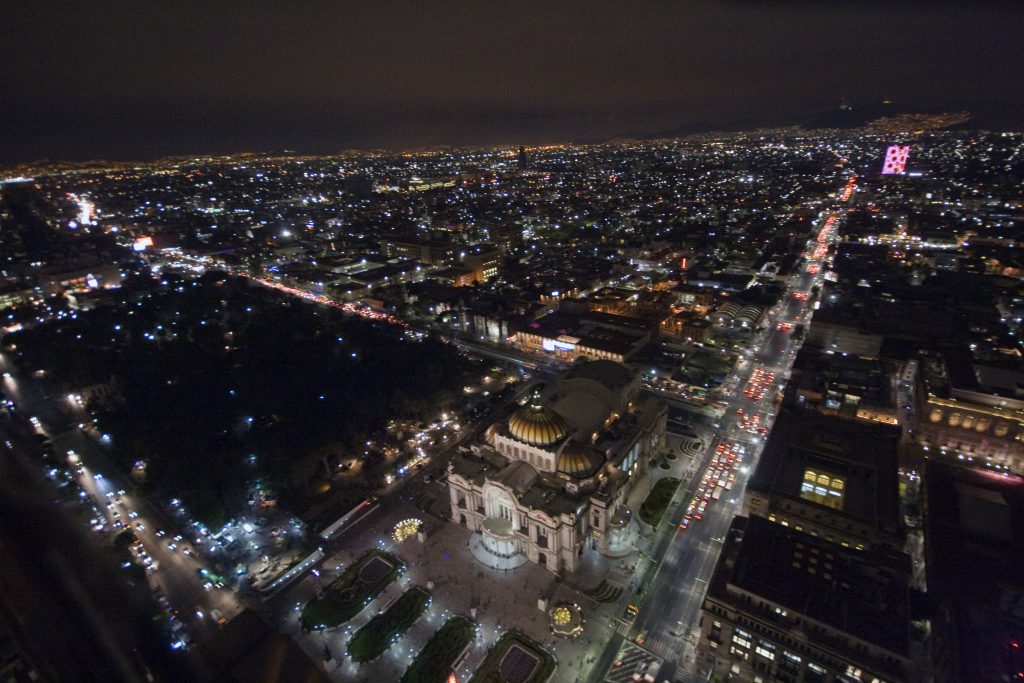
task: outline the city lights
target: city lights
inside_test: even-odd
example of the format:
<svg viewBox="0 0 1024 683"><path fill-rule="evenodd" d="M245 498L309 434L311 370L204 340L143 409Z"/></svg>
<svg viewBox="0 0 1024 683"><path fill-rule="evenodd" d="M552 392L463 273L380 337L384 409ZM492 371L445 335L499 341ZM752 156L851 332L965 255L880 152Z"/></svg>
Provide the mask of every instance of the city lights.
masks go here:
<svg viewBox="0 0 1024 683"><path fill-rule="evenodd" d="M1011 577L1015 546L1004 513L1021 495L1024 411L1015 377L1024 373L1024 312L1018 244L1024 201L1019 179L1024 136L941 128L956 116L889 118L854 128L785 128L585 144L336 154L255 153L18 170L35 180L0 187L0 241L11 255L0 306L4 330L0 405L10 466L31 468L41 485L16 494L75 511L80 528L58 532L114 559L104 585L83 571L83 587L116 605L123 587L152 597L162 644L184 656L249 609L295 647L289 658L337 681L418 678L539 680L794 679L904 680L949 662L926 661L912 604L923 593L943 614L975 609L999 630L1004 615L984 571L965 584L948 579L969 563ZM978 638L972 626L932 619L924 631ZM58 538L46 514L36 516L41 534ZM889 146L881 174L878 156L894 137L914 144Z"/></svg>
<svg viewBox="0 0 1024 683"><path fill-rule="evenodd" d="M406 540L416 535L422 526L422 520L413 518L402 520L402 521L396 524L392 532L392 538L397 544L401 544Z"/></svg>

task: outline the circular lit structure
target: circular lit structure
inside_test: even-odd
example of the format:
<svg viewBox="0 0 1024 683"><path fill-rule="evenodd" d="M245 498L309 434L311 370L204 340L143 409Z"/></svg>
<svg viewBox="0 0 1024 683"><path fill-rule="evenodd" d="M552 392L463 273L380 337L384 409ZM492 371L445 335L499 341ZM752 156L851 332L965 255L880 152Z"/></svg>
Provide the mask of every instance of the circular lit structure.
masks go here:
<svg viewBox="0 0 1024 683"><path fill-rule="evenodd" d="M574 603L562 602L553 606L549 613L551 631L555 635L570 638L578 637L583 631L584 618L582 608Z"/></svg>
<svg viewBox="0 0 1024 683"><path fill-rule="evenodd" d="M392 537L395 542L400 544L409 538L414 536L418 533L422 526L422 520L414 518L410 518L401 521L395 525L392 533Z"/></svg>

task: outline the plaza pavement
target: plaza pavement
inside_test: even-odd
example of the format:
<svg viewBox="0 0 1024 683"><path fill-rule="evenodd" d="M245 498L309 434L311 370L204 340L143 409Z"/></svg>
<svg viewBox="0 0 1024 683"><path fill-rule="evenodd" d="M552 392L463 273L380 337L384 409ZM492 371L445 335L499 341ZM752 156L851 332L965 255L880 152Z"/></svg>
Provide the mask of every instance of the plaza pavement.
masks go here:
<svg viewBox="0 0 1024 683"><path fill-rule="evenodd" d="M293 637L312 659L322 663L335 681L398 681L418 652L447 618L455 614L471 617L473 608L479 633L457 672L460 681L467 681L503 631L514 628L541 645L559 661L551 681L580 681L587 677L637 587L633 576L640 558L636 551L621 559L609 559L587 548L581 570L562 579L532 562L511 570L494 569L478 562L469 551L470 531L459 525L445 522L419 509L408 499L379 509L344 537L344 548L323 561L319 578L308 576L277 601L281 631ZM346 625L320 632L303 633L298 622L299 610L315 593L317 580L324 586L371 547L377 546L396 555L407 564L406 572ZM432 583L432 605L397 643L374 661L359 665L343 655L348 641L355 632L412 585L427 586ZM547 611L538 610L539 599L546 599L548 607L563 601L581 604L586 621L583 634L573 641L551 636ZM678 440L670 436L669 445L678 456L667 471L654 465L649 482L637 487L629 499L635 514L654 482L665 476L684 477L693 464L680 450ZM414 537L396 545L390 533L399 520L418 518L424 521L424 540ZM615 604L600 604L582 593L605 580L624 589ZM642 531L638 539L639 550L648 550L654 535ZM333 659L324 661L325 646Z"/></svg>

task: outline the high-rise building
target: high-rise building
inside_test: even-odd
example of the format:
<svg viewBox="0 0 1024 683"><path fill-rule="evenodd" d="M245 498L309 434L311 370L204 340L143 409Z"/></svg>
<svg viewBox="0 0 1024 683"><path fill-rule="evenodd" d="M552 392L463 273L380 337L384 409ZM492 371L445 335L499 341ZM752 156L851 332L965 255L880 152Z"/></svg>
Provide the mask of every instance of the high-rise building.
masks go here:
<svg viewBox="0 0 1024 683"><path fill-rule="evenodd" d="M944 452L948 451L967 462L982 461L1015 471L1024 469L1024 398L1020 389L1024 384L1024 374L1016 363L976 359L966 346L943 349L944 353L930 352L921 353L919 358L920 378L916 393L916 439L924 446Z"/></svg>
<svg viewBox="0 0 1024 683"><path fill-rule="evenodd" d="M461 264L472 273L473 280L480 283L485 282L499 275L501 264L501 252L492 245L479 244L460 252Z"/></svg>
<svg viewBox="0 0 1024 683"><path fill-rule="evenodd" d="M380 239L380 250L382 254L389 258L399 257L418 261L429 265L440 266L451 265L459 261L459 245L452 243L450 239L428 239L416 236L384 238Z"/></svg>
<svg viewBox="0 0 1024 683"><path fill-rule="evenodd" d="M902 175L905 171L906 166L909 154L909 146L902 146L894 145L888 147L883 164L882 175Z"/></svg>
<svg viewBox="0 0 1024 683"><path fill-rule="evenodd" d="M859 552L756 516L734 518L703 603L698 658L699 669L714 679L763 683L770 681L795 682L890 683L912 680L910 623L909 556L881 547Z"/></svg>
<svg viewBox="0 0 1024 683"><path fill-rule="evenodd" d="M746 491L745 509L747 513L856 550L872 547L903 548L903 539L898 484L898 448L901 434L897 427L851 420L793 407L785 407L779 414Z"/></svg>
<svg viewBox="0 0 1024 683"><path fill-rule="evenodd" d="M1024 668L1024 574L1021 570L1021 549L1024 545L1024 478L982 470L964 468L932 459L928 461L925 473L925 564L929 599L935 609L931 624L931 649L934 679L940 683L967 681L982 683L1018 680Z"/></svg>
<svg viewBox="0 0 1024 683"><path fill-rule="evenodd" d="M488 229L490 240L501 249L506 252L510 251L523 243L523 228L519 223L512 221L506 221L498 224Z"/></svg>

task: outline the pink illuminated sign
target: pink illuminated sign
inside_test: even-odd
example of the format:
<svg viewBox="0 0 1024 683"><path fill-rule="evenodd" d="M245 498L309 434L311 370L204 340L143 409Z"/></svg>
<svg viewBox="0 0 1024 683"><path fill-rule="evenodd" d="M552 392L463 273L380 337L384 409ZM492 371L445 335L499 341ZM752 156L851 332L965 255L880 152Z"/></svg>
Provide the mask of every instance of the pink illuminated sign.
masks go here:
<svg viewBox="0 0 1024 683"><path fill-rule="evenodd" d="M888 146L886 153L882 171L882 174L904 174L909 152L909 146L894 146Z"/></svg>

